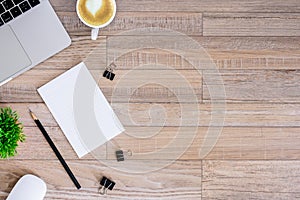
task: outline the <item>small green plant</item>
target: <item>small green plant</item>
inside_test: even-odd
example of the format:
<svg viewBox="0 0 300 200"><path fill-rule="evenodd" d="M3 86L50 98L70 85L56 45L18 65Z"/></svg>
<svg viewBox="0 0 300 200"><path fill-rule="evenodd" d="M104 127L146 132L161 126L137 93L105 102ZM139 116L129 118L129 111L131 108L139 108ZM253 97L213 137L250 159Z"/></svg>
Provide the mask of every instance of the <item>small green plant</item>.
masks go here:
<svg viewBox="0 0 300 200"><path fill-rule="evenodd" d="M0 157L2 158L6 158L10 157L15 156L17 152L16 150L19 141L21 142L25 141L25 136L23 133L23 128L22 124L18 121L19 117L16 111L12 111L12 109L8 107L4 108L1 108L0 111Z"/></svg>

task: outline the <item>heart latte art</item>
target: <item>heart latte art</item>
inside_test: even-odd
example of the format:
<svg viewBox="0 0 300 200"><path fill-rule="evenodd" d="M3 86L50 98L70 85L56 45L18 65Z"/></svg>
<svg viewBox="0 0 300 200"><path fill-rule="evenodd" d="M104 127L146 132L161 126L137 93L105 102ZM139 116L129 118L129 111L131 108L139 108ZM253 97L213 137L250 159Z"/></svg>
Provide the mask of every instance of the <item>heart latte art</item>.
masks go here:
<svg viewBox="0 0 300 200"><path fill-rule="evenodd" d="M114 11L115 8L113 2L115 0L79 0L77 7L79 15L81 16L82 20L86 22L88 24L94 26L100 26L106 23L113 17L115 10Z"/></svg>

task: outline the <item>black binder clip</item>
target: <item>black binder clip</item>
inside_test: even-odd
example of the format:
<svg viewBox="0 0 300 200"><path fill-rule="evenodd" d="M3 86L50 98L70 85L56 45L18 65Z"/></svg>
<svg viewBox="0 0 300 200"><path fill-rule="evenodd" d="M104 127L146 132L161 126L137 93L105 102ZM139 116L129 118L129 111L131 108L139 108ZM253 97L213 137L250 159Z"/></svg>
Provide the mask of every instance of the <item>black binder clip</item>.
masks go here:
<svg viewBox="0 0 300 200"><path fill-rule="evenodd" d="M114 79L115 75L113 72L113 71L116 67L117 66L113 63L111 63L107 68L106 66L104 73L103 72L103 77L105 77L110 80L112 81Z"/></svg>
<svg viewBox="0 0 300 200"><path fill-rule="evenodd" d="M117 150L116 153L117 160L118 162L123 161L125 160L124 151L122 150ZM130 150L129 149L126 153L126 155L131 156L132 156L132 151Z"/></svg>
<svg viewBox="0 0 300 200"><path fill-rule="evenodd" d="M115 184L115 182L111 181L111 180L104 176L100 182L101 187L102 186L99 190L99 193L103 195L106 195L107 193L108 188L110 190L112 190L114 188Z"/></svg>
<svg viewBox="0 0 300 200"><path fill-rule="evenodd" d="M126 160L124 158L124 154L122 150L117 150L116 153L117 160L118 162Z"/></svg>

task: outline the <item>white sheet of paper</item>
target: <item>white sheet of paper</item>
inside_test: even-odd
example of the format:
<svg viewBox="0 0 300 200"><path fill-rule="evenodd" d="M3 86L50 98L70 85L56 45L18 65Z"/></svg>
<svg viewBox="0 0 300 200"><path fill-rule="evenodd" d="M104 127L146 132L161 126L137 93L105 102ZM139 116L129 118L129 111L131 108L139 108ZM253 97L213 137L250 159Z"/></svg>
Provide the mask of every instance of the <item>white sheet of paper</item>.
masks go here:
<svg viewBox="0 0 300 200"><path fill-rule="evenodd" d="M124 128L115 114L113 110L83 62L82 62L38 89L39 94L40 94L68 140L78 156L80 158L119 134L124 131Z"/></svg>

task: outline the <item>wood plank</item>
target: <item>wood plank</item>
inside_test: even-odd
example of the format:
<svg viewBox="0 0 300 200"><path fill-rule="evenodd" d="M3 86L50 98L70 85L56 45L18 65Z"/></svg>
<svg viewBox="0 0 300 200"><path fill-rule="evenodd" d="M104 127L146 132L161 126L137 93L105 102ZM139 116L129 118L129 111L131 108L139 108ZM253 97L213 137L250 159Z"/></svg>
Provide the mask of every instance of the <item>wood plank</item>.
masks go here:
<svg viewBox="0 0 300 200"><path fill-rule="evenodd" d="M286 155L288 155L288 158L293 159L299 159L299 155L300 155L298 151L299 147L299 130L297 130L297 128L280 129L268 128L262 128L262 133L265 138L266 138L265 143L264 141L266 147L265 152L265 158L268 159L278 159L285 160L286 158L285 154Z"/></svg>
<svg viewBox="0 0 300 200"><path fill-rule="evenodd" d="M199 160L199 150L203 141L204 137L207 132L207 128L187 127L182 128L176 127L125 127L126 131L107 143L107 153L108 159L116 159L115 151L121 149L124 151L125 160L142 160L146 159L161 160L170 160L170 162L177 160L194 159ZM129 155L127 151L131 151L133 155Z"/></svg>
<svg viewBox="0 0 300 200"><path fill-rule="evenodd" d="M173 12L175 13L169 12L118 12L112 24L105 29L104 27L103 31L107 30L108 34L112 34L117 32L135 29L144 28L153 28L168 29L180 32L187 35L195 35L202 36L202 13L194 12L196 13L188 12L189 13L181 12Z"/></svg>
<svg viewBox="0 0 300 200"><path fill-rule="evenodd" d="M203 178L202 182L203 186L203 193L202 198L205 199L252 199L250 198L257 199L296 199L300 197L300 192L298 177L300 176L299 161L203 161Z"/></svg>
<svg viewBox="0 0 300 200"><path fill-rule="evenodd" d="M117 182L113 190L108 192L108 197L112 199L155 199L197 199L201 198L201 161L177 161L163 168L159 168L154 172L148 172L146 177L145 174L137 174L129 173L125 170L138 170L140 165L146 166L144 170L146 171L166 162L162 161L153 162L153 160L143 161L128 161L121 167L124 171L113 170L121 165L116 162L107 162L107 166L98 161L84 161L74 160L68 161L71 169L82 186L82 190L77 190L58 161L34 161L26 160L20 161L2 160L0 167L1 171L0 176L0 186L4 192L0 193L1 198L5 198L16 182L22 175L30 173L40 176L47 184L47 188L46 199L62 199L66 200L73 199L98 199L103 197L98 193L99 183L102 176L106 176ZM189 180L183 182L181 180Z"/></svg>
<svg viewBox="0 0 300 200"><path fill-rule="evenodd" d="M214 61L220 69L294 69L298 68L300 53L298 46L299 37L238 37L234 36L228 37L221 37L193 37L210 55Z"/></svg>
<svg viewBox="0 0 300 200"><path fill-rule="evenodd" d="M300 52L298 46L299 37L191 37L180 35L173 33L175 37L167 36L136 36L133 40L133 37L124 35L108 36L107 52L108 62L115 62L119 68L126 69L132 69L138 67L148 69L157 69L164 66L176 69L208 69L207 62L214 62L219 69L299 69ZM193 58L198 64L193 66L186 58ZM181 50L184 53L177 53ZM154 41L151 43L148 41Z"/></svg>
<svg viewBox="0 0 300 200"><path fill-rule="evenodd" d="M220 104L202 104L196 106L193 104L187 104L183 103L177 104L130 104L117 103L113 104L113 108L123 124L126 126L195 126L195 124L199 126L218 126L222 125L227 126L284 126L300 126L298 114L300 104L226 104L226 115L224 119L224 124L222 123L222 110L224 105ZM200 116L200 120L197 124L196 116ZM197 115L197 106L198 106L199 115ZM180 112L182 108L184 112ZM210 119L214 116L214 120ZM153 114L151 117L151 111Z"/></svg>
<svg viewBox="0 0 300 200"><path fill-rule="evenodd" d="M206 36L300 36L300 14L298 13L234 13L205 13L203 17L203 35Z"/></svg>
<svg viewBox="0 0 300 200"><path fill-rule="evenodd" d="M52 6L56 12L61 12L59 11L65 12L67 11L76 12L76 1L60 0L49 0Z"/></svg>
<svg viewBox="0 0 300 200"><path fill-rule="evenodd" d="M125 127L126 131L108 143L106 154L106 145L103 145L95 151L80 159L105 159L107 154L107 159L115 159L115 151L119 149L130 150L133 152L133 156L127 156L127 159L133 160L160 159L164 160L165 158L172 159L200 159L199 152L203 147L203 142L205 137L209 137L208 127L199 127L197 128L185 127L181 129L174 127ZM299 128L273 128L245 127L224 127L212 150L204 159L234 159L238 160L253 159L299 159L300 152L299 143L300 138L298 137ZM18 155L13 158L18 160L23 159L57 159L39 131L36 127L25 127L24 132L27 137L26 142L19 144L18 151ZM62 154L65 159L74 159L78 158L74 151L58 127L45 127L50 136ZM39 149L38 153L35 148Z"/></svg>
<svg viewBox="0 0 300 200"><path fill-rule="evenodd" d="M210 101L210 96L209 92L208 87L216 87L221 83L213 78L217 75L222 77L225 90L226 94L226 102L266 102L273 103L271 102L284 103L299 103L300 91L300 84L299 86L300 78L300 74L298 70L277 70L273 71L269 70L246 70L248 71L238 70L240 71L235 70L229 71L222 70L217 74L208 71L204 73L204 84L203 99ZM214 97L214 99L222 99L225 97L221 96L219 97Z"/></svg>
<svg viewBox="0 0 300 200"><path fill-rule="evenodd" d="M202 78L199 72L190 70L186 71L168 70L162 70L158 74L156 70L119 70L115 71L116 76L113 82L103 77L102 75L105 65L100 65L98 70L89 70L94 76L100 88L108 100L114 102L145 102L195 102L195 98L201 102L202 94ZM43 102L37 91L38 88L50 81L59 75L65 72L65 70L32 70L27 72L0 88L0 98L1 102ZM86 66L90 66L88 61Z"/></svg>
<svg viewBox="0 0 300 200"><path fill-rule="evenodd" d="M107 143L107 154L106 151L106 144L80 159L107 159L105 158L116 160L115 151L122 148L124 151L131 150L134 156L126 156L126 160L144 160L148 159L163 160L167 159L170 160L181 160L190 159L197 160L201 158L199 154L200 150L204 148L203 143L206 137L210 137L211 132L208 131L208 127L200 127L196 128L190 127L185 127L181 128L175 127L125 127L126 131ZM300 138L298 134L300 128L271 128L249 127L224 127L221 131L219 138L216 138L215 143L211 151L204 159L233 159L237 160L256 159L300 159L300 148L299 146ZM24 159L41 160L55 160L56 158L54 154L37 127L25 127L24 130L27 140L23 143L19 143L18 151L18 155L10 159L20 160ZM77 159L77 156L65 137L58 127L45 127L50 136L65 159ZM38 147L39 151L35 151Z"/></svg>
<svg viewBox="0 0 300 200"><path fill-rule="evenodd" d="M270 1L264 0L251 1L243 0L238 1L232 0L223 1L221 0L188 0L184 1L170 0L166 1L152 0L126 0L128 1L116 0L118 11L139 11L143 12L148 11L155 11L170 12L185 11L189 12L193 11L202 12L299 12L300 8L299 2L296 0L285 0L287 1L275 0ZM56 11L71 11L75 12L75 7L76 1L60 0L51 0L51 2L54 7Z"/></svg>
<svg viewBox="0 0 300 200"><path fill-rule="evenodd" d="M171 159L197 159L204 158L199 155L200 150L204 149L203 142L206 138L212 138L212 132L208 132L208 127L201 127L195 128L189 127L185 127L181 129L174 127L126 127L126 131L112 140L108 142L107 151L108 159L116 159L115 151L119 149L124 149L126 159L132 160L139 159ZM224 127L221 131L220 136L215 140L216 144L212 144L212 149L204 159L217 159L222 160L226 159L243 160L290 159L300 159L300 149L299 145L300 139L299 132L299 128L271 128L249 127ZM128 150L133 152L132 156L126 155Z"/></svg>
<svg viewBox="0 0 300 200"><path fill-rule="evenodd" d="M202 96L202 76L199 72L190 70L182 71L163 69L161 71L153 70L141 70L137 69L129 70L121 70L117 69L115 72L116 76L113 82L110 81L104 78L99 79L99 86L104 93L107 99L112 103L125 102L137 103L138 102L166 103L181 102L194 102L196 101L201 102Z"/></svg>
<svg viewBox="0 0 300 200"><path fill-rule="evenodd" d="M175 103L158 103L154 104L150 103L134 103L130 104L122 103L113 103L112 106L118 117L124 126L129 127L144 126L165 127L172 126L176 127L203 126L208 126L217 127L221 125L227 126L248 127L285 127L289 126L296 127L300 126L300 116L299 112L300 108L300 104L257 104L253 103L245 104L226 104L226 114L224 124L221 123L223 105L215 104L199 104L183 103L179 104ZM10 106L19 113L21 122L23 122L24 126L35 126L35 125L28 112L28 107L35 112L45 126L56 127L57 124L44 103L0 103L0 107ZM214 115L214 121L211 120L212 115ZM181 113L181 108L185 110ZM197 116L200 119L198 123ZM199 110L199 115L196 114ZM150 109L151 111L149 116Z"/></svg>
<svg viewBox="0 0 300 200"><path fill-rule="evenodd" d="M112 23L108 26L101 29L100 34L104 36L109 35L113 35L119 33L125 32L129 30L148 28L168 29L180 32L184 34L189 35L202 36L202 13L194 12L195 13L189 12L117 12L115 18ZM67 12L58 12L57 14L68 32L72 36L90 36L90 28L83 24L80 20L75 12Z"/></svg>
<svg viewBox="0 0 300 200"><path fill-rule="evenodd" d="M299 159L299 138L298 134L299 132L298 128L259 128L229 127L225 127L216 145L209 155L204 159L217 159L221 160L223 159L246 160L256 160L260 159L265 160L271 159L282 160L290 160Z"/></svg>
<svg viewBox="0 0 300 200"><path fill-rule="evenodd" d="M211 57L217 58L213 60L218 68L221 69L233 70L238 69L252 69L257 70L265 69L286 70L299 69L300 58L295 56L288 56L293 54L284 52L283 54L290 54L285 56L283 55L275 55L280 52L271 51L267 52L259 51L253 52L255 51L237 51L236 53L226 52L221 53L215 52L210 52ZM270 54L273 53L274 57L270 55L263 55L266 54Z"/></svg>
<svg viewBox="0 0 300 200"><path fill-rule="evenodd" d="M165 12L174 11L186 11L209 12L299 12L300 8L299 2L294 0L289 0L285 1L277 0L270 1L264 0L253 1L239 0L241 1L229 0L225 1L221 0L188 0L184 1L170 0L166 1L152 0L129 0L125 2L121 0L117 0L117 4L120 10L133 11L139 10L140 11L167 11Z"/></svg>

